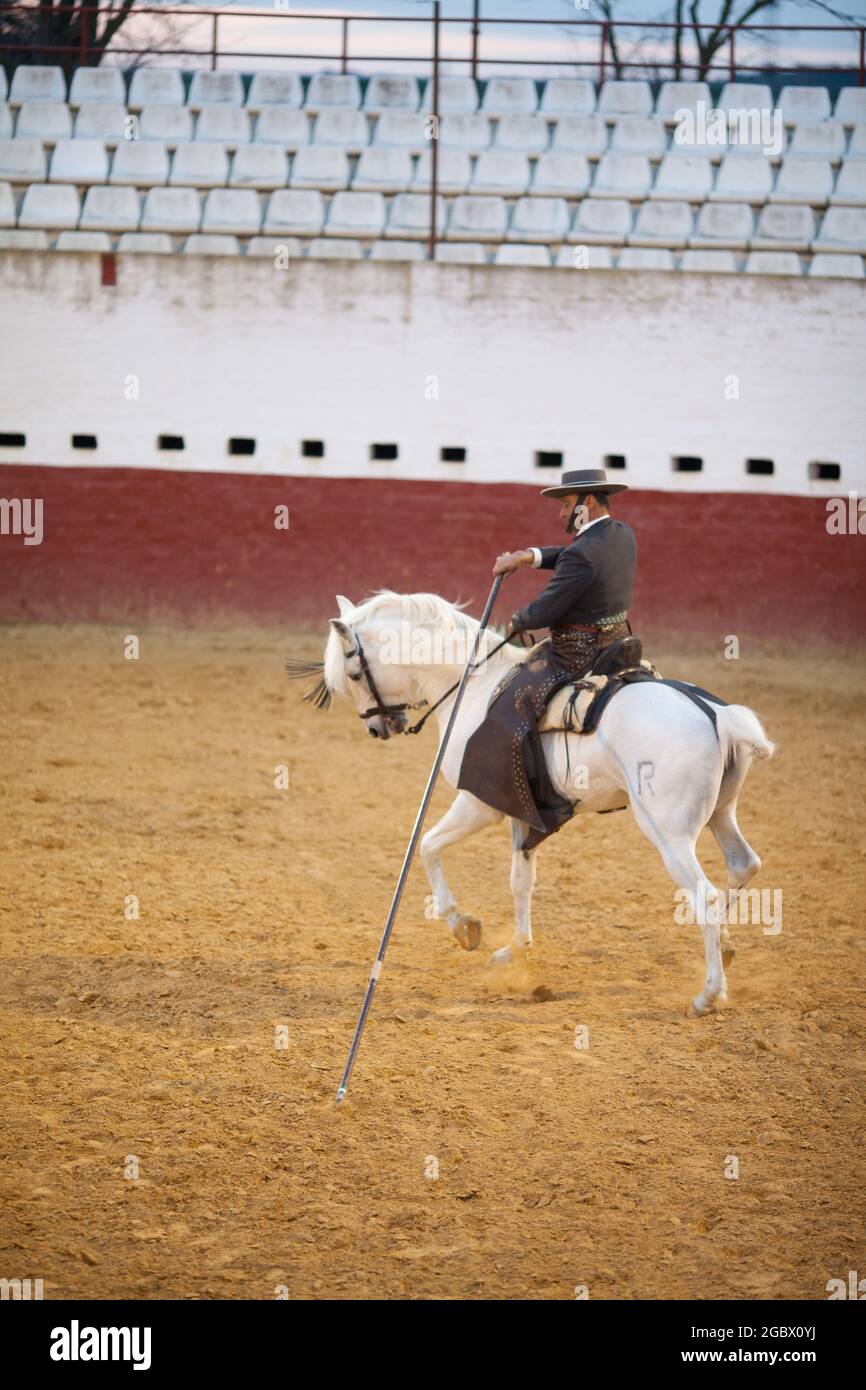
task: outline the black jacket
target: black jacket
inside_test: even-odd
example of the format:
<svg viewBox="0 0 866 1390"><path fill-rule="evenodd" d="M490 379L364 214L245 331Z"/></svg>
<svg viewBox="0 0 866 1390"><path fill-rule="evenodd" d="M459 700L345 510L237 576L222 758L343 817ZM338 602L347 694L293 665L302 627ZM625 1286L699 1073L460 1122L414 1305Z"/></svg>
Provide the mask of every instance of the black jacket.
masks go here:
<svg viewBox="0 0 866 1390"><path fill-rule="evenodd" d="M637 554L636 540L632 529L623 522L606 517L592 525L567 546L542 548L541 568L554 570L553 578L537 598L514 614L511 622L515 631L572 624L590 624L630 609Z"/></svg>

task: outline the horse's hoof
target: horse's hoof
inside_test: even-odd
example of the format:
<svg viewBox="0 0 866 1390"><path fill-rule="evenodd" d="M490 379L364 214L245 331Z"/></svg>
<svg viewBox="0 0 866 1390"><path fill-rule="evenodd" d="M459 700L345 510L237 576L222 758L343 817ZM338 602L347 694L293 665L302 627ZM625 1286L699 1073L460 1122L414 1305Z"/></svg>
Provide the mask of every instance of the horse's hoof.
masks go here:
<svg viewBox="0 0 866 1390"><path fill-rule="evenodd" d="M452 928L452 933L462 948L468 951L475 951L480 946L482 926L479 919L462 914L457 919Z"/></svg>
<svg viewBox="0 0 866 1390"><path fill-rule="evenodd" d="M697 995L691 1002L687 1010L687 1015L693 1018L698 1018L708 1016L713 1010L713 1004L707 1002L702 995Z"/></svg>
<svg viewBox="0 0 866 1390"><path fill-rule="evenodd" d="M501 965L511 963L514 959L512 950L510 946L506 946L493 952L490 959L491 964Z"/></svg>

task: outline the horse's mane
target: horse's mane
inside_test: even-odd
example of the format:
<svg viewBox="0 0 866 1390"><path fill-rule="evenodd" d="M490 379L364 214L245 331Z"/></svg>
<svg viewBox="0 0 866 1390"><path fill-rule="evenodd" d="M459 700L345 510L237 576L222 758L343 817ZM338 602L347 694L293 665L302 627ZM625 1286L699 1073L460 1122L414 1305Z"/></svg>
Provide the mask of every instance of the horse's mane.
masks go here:
<svg viewBox="0 0 866 1390"><path fill-rule="evenodd" d="M384 615L413 625L446 628L477 628L478 620L463 612L464 603L450 603L438 595L430 593L400 594L384 588L351 609L344 609L339 617L351 628L362 628ZM338 633L331 627L325 649L323 671L324 688L331 694L342 695L347 693L346 654Z"/></svg>

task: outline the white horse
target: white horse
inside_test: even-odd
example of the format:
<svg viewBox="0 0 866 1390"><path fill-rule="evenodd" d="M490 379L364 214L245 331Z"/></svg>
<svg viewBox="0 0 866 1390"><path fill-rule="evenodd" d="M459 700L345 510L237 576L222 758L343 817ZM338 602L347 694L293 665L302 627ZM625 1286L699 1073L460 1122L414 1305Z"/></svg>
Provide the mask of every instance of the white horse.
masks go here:
<svg viewBox="0 0 866 1390"><path fill-rule="evenodd" d="M743 889L761 868L761 860L742 835L736 820L736 800L753 758L769 758L774 750L755 713L743 706L715 706L718 730L695 704L670 686L649 682L626 686L612 699L593 735L552 732L544 736L545 755L554 788L577 806L577 813L610 811L630 806L638 826L659 852L671 879L707 909L699 914L706 958L706 984L691 1004L702 1015L727 998L717 894L695 855L700 830L708 824L725 856L729 890ZM384 739L408 729L408 709L433 707L442 740L458 681L478 635L479 622L436 595L381 592L357 605L338 595L339 618L331 619L318 702L326 705L331 694L351 696L372 737ZM429 879L437 914L446 918L453 936L467 950L480 943L481 922L460 912L443 873L442 850L505 818L503 814L461 789L446 814L421 840L421 857ZM483 720L493 688L527 654L508 644L490 656L499 634L487 629L479 639L479 661L468 682L442 766L445 780L456 789L466 742ZM536 851L521 851L527 825L512 819L511 887L515 906L514 943L493 953L494 962L508 962L531 945L531 898L536 876Z"/></svg>

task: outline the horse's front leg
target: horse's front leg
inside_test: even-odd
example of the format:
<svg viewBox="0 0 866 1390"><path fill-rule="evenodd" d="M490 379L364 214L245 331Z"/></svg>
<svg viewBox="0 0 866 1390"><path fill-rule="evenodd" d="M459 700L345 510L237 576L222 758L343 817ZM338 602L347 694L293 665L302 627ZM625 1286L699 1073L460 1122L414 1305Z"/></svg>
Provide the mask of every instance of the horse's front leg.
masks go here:
<svg viewBox="0 0 866 1390"><path fill-rule="evenodd" d="M437 918L446 917L453 936L464 949L476 950L481 940L481 923L478 919L461 913L445 878L441 858L442 851L448 846L502 820L502 813L482 803L469 792L460 791L446 814L421 839L420 854L431 887L434 913Z"/></svg>
<svg viewBox="0 0 866 1390"><path fill-rule="evenodd" d="M514 900L515 916L515 935L512 944L493 952L492 961L499 964L511 962L517 955L532 945L531 910L532 895L536 879L536 849L525 854L520 847L528 829L524 823L511 819L512 845L511 888Z"/></svg>

